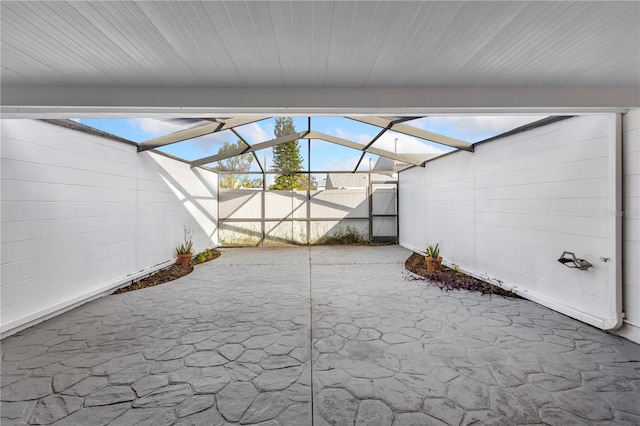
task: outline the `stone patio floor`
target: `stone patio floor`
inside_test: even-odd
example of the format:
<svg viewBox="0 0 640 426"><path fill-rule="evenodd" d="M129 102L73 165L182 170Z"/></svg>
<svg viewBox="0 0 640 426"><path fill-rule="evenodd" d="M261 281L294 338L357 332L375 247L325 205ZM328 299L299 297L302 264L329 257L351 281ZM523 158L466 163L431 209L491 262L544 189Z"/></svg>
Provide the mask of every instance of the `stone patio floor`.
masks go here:
<svg viewBox="0 0 640 426"><path fill-rule="evenodd" d="M640 346L606 333L528 301L485 296L462 291L444 292L424 282L403 280L403 263L411 253L397 246L371 247L331 247L225 249L219 259L196 267L193 273L176 281L143 290L101 298L2 340L1 425L22 424L89 425L208 425L229 424L292 425L420 425L465 424L640 425Z"/></svg>

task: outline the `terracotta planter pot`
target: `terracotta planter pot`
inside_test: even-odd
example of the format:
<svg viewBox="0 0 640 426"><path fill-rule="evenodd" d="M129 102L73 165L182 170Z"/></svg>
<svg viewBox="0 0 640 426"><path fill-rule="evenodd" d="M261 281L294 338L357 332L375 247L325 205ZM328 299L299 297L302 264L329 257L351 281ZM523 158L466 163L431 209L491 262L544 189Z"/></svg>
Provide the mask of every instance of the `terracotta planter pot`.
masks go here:
<svg viewBox="0 0 640 426"><path fill-rule="evenodd" d="M178 264L180 264L182 266L189 266L192 256L192 253L187 253L189 254L177 254Z"/></svg>
<svg viewBox="0 0 640 426"><path fill-rule="evenodd" d="M427 270L430 272L436 272L440 270L443 257L434 258L430 257L425 257L427 265Z"/></svg>

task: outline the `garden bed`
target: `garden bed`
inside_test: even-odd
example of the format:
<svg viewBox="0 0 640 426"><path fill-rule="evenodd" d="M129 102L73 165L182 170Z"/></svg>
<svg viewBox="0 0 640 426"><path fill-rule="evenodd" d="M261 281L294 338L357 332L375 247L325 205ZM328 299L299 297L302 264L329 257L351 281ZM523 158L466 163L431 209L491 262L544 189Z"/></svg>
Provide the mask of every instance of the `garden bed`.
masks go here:
<svg viewBox="0 0 640 426"><path fill-rule="evenodd" d="M218 250L210 249L194 256L189 266L182 266L176 263L167 268L158 271L148 276L125 287L120 288L113 292L113 294L119 294L141 289L154 286L175 280L192 272L194 268L194 265L207 262L220 256L221 254Z"/></svg>
<svg viewBox="0 0 640 426"><path fill-rule="evenodd" d="M468 275L458 270L442 266L440 271L436 272L431 272L427 271L426 261L423 255L414 253L405 261L405 268L414 274L410 279L415 280L423 280L433 284L446 291L455 290L466 290L479 292L483 294L496 295L511 298L521 298L514 293L487 282Z"/></svg>

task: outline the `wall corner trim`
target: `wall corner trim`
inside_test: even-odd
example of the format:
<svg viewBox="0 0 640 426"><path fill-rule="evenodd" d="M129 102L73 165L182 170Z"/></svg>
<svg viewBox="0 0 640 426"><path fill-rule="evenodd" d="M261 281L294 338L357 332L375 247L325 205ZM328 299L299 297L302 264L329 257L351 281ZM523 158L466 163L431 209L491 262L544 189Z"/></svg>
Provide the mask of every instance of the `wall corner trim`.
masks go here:
<svg viewBox="0 0 640 426"><path fill-rule="evenodd" d="M615 314L615 318L604 323L604 330L615 330L622 326L624 317L623 310L622 259L622 217L618 214L622 209L622 117L620 113L611 114L610 135L610 140L608 162L609 209L616 214L609 214L609 255L613 262L609 275L609 280L614 283L615 290L609 303L610 311Z"/></svg>
<svg viewBox="0 0 640 426"><path fill-rule="evenodd" d="M603 322L603 329L608 331L612 331L617 330L624 324L624 320L625 314L620 312L616 312L616 316L614 319L608 320Z"/></svg>

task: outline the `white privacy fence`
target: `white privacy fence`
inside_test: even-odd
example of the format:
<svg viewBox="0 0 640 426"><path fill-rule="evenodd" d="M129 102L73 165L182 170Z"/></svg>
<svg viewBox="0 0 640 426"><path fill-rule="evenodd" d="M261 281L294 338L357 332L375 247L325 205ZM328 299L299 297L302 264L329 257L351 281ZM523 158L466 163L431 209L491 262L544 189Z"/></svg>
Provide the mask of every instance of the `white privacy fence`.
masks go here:
<svg viewBox="0 0 640 426"><path fill-rule="evenodd" d="M219 200L219 237L221 245L241 245L316 244L329 243L341 240L356 242L367 242L371 240L397 240L397 191L395 185L387 185L381 188L373 184L366 188L314 190L308 191L289 191L250 189L220 189Z"/></svg>

